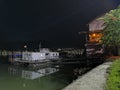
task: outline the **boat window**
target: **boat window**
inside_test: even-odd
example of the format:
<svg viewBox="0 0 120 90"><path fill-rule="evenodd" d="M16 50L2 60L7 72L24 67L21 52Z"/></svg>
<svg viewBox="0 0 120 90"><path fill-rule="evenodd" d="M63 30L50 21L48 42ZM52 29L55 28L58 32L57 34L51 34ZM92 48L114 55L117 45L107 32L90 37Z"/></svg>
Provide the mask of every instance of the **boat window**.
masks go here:
<svg viewBox="0 0 120 90"><path fill-rule="evenodd" d="M49 53L46 53L47 56Z"/></svg>

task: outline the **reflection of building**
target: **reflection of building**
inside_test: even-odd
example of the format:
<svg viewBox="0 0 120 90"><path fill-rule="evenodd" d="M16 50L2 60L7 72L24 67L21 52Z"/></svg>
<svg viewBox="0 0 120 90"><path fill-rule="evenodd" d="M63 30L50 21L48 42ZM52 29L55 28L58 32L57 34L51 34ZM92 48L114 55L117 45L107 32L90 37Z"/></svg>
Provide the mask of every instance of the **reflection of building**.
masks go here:
<svg viewBox="0 0 120 90"><path fill-rule="evenodd" d="M11 67L9 67L8 70L10 74L10 75L15 76L19 76L26 79L31 79L31 80L44 76L54 73L58 71L59 71L59 69L50 67L44 68L37 70L33 71L29 70L25 70Z"/></svg>
<svg viewBox="0 0 120 90"><path fill-rule="evenodd" d="M20 69L15 68L11 67L10 68L9 66L8 71L11 76L21 76L22 70Z"/></svg>
<svg viewBox="0 0 120 90"><path fill-rule="evenodd" d="M53 68L43 68L45 69L41 69L36 71L32 71L22 70L22 78L31 79L33 80L34 79L47 75L54 73L58 71L59 71L59 69Z"/></svg>
<svg viewBox="0 0 120 90"><path fill-rule="evenodd" d="M33 71L22 70L22 78L31 79L32 79L32 80L43 76L44 75Z"/></svg>

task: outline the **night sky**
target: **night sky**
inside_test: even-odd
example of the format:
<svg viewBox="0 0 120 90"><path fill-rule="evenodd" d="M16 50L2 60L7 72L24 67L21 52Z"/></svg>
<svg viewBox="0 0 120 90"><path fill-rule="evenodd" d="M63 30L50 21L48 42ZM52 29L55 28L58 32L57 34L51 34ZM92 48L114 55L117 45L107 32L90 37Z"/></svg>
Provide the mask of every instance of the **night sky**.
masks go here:
<svg viewBox="0 0 120 90"><path fill-rule="evenodd" d="M37 48L39 42L42 42L42 46L45 47L79 47L83 46L84 42L84 35L79 35L78 33L79 31L88 30L87 24L91 21L98 16L99 16L110 10L115 8L120 4L120 0L0 0L0 48L18 48L23 48L23 45L26 44L31 48Z"/></svg>

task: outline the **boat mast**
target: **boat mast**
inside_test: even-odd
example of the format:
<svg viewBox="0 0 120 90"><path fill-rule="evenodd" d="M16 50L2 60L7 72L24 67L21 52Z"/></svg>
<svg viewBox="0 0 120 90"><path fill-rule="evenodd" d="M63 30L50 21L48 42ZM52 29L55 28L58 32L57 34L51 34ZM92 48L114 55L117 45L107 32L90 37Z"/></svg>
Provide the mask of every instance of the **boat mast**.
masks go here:
<svg viewBox="0 0 120 90"><path fill-rule="evenodd" d="M41 41L39 44L39 51L41 51Z"/></svg>

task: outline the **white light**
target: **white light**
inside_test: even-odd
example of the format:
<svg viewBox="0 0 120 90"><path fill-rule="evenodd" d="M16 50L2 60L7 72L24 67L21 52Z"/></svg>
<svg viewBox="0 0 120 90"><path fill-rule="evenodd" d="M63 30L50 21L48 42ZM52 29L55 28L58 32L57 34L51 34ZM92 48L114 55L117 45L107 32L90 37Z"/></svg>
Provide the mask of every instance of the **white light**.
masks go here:
<svg viewBox="0 0 120 90"><path fill-rule="evenodd" d="M27 45L24 45L24 48L27 48Z"/></svg>

